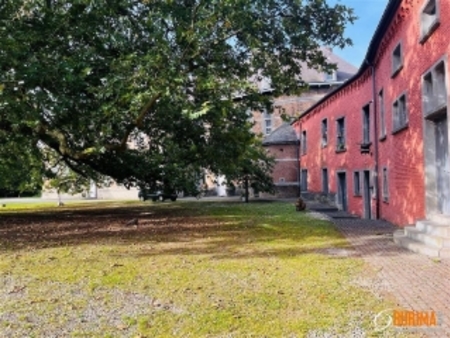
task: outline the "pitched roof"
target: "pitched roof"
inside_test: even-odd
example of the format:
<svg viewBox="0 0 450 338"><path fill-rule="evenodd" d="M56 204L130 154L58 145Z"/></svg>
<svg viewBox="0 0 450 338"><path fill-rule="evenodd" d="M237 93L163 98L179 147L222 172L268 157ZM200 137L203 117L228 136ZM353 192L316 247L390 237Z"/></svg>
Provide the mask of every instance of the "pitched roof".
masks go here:
<svg viewBox="0 0 450 338"><path fill-rule="evenodd" d="M323 47L322 46L321 50L324 55L330 63L336 64L337 68L336 75L336 82L344 82L350 78L356 73L358 69L354 66L338 56L339 55L334 54L331 48ZM302 63L302 80L307 83L316 83L327 82L324 77L324 73L314 69L308 68L306 64Z"/></svg>
<svg viewBox="0 0 450 338"><path fill-rule="evenodd" d="M263 142L263 146L275 145L290 144L297 144L297 136L293 127L289 123L285 123L279 127L271 133L264 138Z"/></svg>
<svg viewBox="0 0 450 338"><path fill-rule="evenodd" d="M333 53L332 49L327 47L321 47L320 49L329 62L337 66L336 74L336 78L330 81L325 79L325 74L322 72L312 68L308 67L305 62L301 62L302 71L299 77L300 81L310 84L331 84L335 83L340 84L344 82L353 77L356 72L357 74L358 68L349 63L337 55ZM258 84L257 85L260 92L270 92L271 88L270 79L264 77L258 81L254 81Z"/></svg>

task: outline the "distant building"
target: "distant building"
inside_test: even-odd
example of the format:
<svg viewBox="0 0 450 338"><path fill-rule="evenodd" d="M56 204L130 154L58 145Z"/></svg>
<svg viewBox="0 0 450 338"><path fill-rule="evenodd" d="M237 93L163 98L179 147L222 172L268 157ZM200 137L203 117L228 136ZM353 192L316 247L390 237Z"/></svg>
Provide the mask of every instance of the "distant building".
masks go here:
<svg viewBox="0 0 450 338"><path fill-rule="evenodd" d="M307 83L309 88L299 96L284 96L275 98L273 103L274 111L270 113L254 111L252 116L255 123L253 129L254 133L263 135L263 145L268 148L269 153L275 157L276 163L273 174L273 180L276 187L276 196L281 197L293 197L298 196L299 191L298 154L297 144L300 136L296 134L293 128L283 120L281 115L284 114L288 116L293 120L298 117L327 94L336 89L343 84L357 72L357 68L353 66L333 53L331 49L322 47L322 51L328 59L330 63L336 64L337 70L331 74L320 72L314 69L309 69L304 64L301 76L303 82ZM270 91L270 86L264 81L258 85L261 90Z"/></svg>

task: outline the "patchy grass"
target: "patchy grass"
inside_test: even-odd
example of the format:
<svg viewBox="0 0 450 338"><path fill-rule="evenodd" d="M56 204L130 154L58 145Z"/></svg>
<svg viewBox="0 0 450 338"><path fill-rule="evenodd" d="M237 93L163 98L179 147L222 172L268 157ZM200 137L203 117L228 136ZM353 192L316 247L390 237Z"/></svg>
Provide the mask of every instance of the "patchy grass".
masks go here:
<svg viewBox="0 0 450 338"><path fill-rule="evenodd" d="M284 203L177 203L158 204L137 203L121 206L116 203L72 209L68 208L49 213L47 209L30 213L0 214L0 335L15 337L60 335L78 337L208 337L317 337L326 332L346 337L356 330L374 336L372 321L376 313L393 306L353 282L363 276L369 278L372 273L361 258L336 256L331 253L347 248L347 241L327 222L310 218L306 213L296 213L292 205ZM124 225L135 216L140 221L137 228ZM397 334L389 331L388 337Z"/></svg>

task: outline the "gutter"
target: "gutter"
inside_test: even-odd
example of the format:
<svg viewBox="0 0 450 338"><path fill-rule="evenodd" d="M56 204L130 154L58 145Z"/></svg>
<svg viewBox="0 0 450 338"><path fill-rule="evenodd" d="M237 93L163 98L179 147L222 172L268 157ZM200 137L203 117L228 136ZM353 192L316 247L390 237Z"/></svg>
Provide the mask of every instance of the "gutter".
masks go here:
<svg viewBox="0 0 450 338"><path fill-rule="evenodd" d="M396 13L402 2L402 0L390 0L387 5L374 34L370 42L364 61L356 74L345 82L339 87L326 95L305 111L302 115L292 122L292 124L299 120L313 111L320 105L334 95L353 83L360 78L369 67L369 63L368 65L367 62L374 63L376 54L388 28L394 18Z"/></svg>
<svg viewBox="0 0 450 338"><path fill-rule="evenodd" d="M372 93L373 97L372 101L373 105L374 123L374 146L375 168L374 167L375 175L374 179L375 191L375 196L376 200L375 207L375 219L380 219L380 195L381 193L379 185L379 142L378 119L378 109L377 100L376 79L375 66L366 59L365 61L371 69L372 75Z"/></svg>

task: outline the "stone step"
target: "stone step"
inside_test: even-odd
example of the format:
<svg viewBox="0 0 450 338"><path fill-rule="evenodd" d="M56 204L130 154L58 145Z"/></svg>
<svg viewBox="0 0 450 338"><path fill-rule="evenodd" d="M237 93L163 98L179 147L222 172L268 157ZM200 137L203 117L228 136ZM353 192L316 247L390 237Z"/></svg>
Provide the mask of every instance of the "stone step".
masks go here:
<svg viewBox="0 0 450 338"><path fill-rule="evenodd" d="M449 226L450 228L450 215L438 214L434 214L429 217L429 221L430 220L440 225Z"/></svg>
<svg viewBox="0 0 450 338"><path fill-rule="evenodd" d="M406 235L404 230L402 229L394 232L393 237L395 243L411 251L422 254L432 257L440 257L440 252L439 248L419 242L411 238Z"/></svg>
<svg viewBox="0 0 450 338"><path fill-rule="evenodd" d="M407 236L404 230L401 229L394 232L393 237L395 243L409 250L414 252L432 257L444 258L449 259L450 257L450 248L439 248L430 244L426 244L411 238L411 237Z"/></svg>
<svg viewBox="0 0 450 338"><path fill-rule="evenodd" d="M419 229L415 227L405 227L404 230L405 235L410 238L423 243L429 245L440 248L450 248L450 237L444 237L431 234Z"/></svg>
<svg viewBox="0 0 450 338"><path fill-rule="evenodd" d="M421 221L417 221L416 226L417 229L431 235L445 237L449 237L450 239L450 225L443 225L440 223L436 223L435 221L427 220L419 220Z"/></svg>

